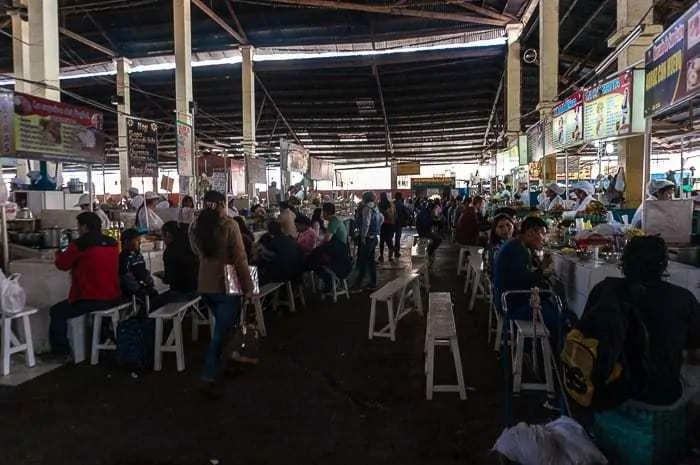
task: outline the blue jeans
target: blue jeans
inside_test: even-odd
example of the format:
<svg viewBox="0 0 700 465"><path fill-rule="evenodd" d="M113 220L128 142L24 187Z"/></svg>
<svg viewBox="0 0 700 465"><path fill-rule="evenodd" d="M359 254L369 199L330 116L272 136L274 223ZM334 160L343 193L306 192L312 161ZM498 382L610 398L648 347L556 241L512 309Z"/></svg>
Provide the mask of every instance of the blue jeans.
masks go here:
<svg viewBox="0 0 700 465"><path fill-rule="evenodd" d="M205 358L200 378L206 381L214 381L217 377L220 365L219 361L221 349L224 341L236 325L238 321L241 309L241 301L242 297L238 296L223 294L202 294L202 298L204 302L210 309L214 318L214 332L206 352Z"/></svg>
<svg viewBox="0 0 700 465"><path fill-rule="evenodd" d="M378 243L378 239L375 235L373 238L366 238L364 242L361 244L358 252L357 263L358 272L356 284L357 286L361 286L364 280L365 275L369 270L370 283L370 287L375 287L377 284L377 272L375 258L375 251Z"/></svg>
<svg viewBox="0 0 700 465"><path fill-rule="evenodd" d="M52 353L59 355L67 355L71 352L67 335L67 320L91 313L97 311L106 310L115 306L121 302L109 301L80 301L72 303L64 300L51 307L50 314L49 337Z"/></svg>
<svg viewBox="0 0 700 465"><path fill-rule="evenodd" d="M394 241L394 246L395 256L398 257L400 256L401 241L402 235L402 228L398 223L396 226Z"/></svg>

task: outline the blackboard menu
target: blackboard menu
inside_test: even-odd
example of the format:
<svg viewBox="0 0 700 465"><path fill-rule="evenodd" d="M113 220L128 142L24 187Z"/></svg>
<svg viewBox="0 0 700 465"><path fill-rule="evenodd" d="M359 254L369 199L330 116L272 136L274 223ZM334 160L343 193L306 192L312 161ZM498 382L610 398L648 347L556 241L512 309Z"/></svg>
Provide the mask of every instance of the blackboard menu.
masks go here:
<svg viewBox="0 0 700 465"><path fill-rule="evenodd" d="M133 118L127 118L127 139L128 155L129 177L144 177L155 178L158 174L158 158L157 123L153 122L149 122Z"/></svg>

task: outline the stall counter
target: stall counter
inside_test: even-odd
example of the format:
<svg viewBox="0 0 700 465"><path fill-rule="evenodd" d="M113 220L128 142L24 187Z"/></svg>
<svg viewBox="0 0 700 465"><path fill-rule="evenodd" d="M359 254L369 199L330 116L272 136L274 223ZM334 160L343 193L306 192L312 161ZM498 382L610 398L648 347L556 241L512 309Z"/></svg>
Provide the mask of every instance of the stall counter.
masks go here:
<svg viewBox="0 0 700 465"><path fill-rule="evenodd" d="M623 277L618 265L610 264L597 265L592 261L583 261L576 257L553 252L553 268L557 276L563 284L565 289L568 308L580 318L583 313L588 296L593 287L607 277ZM700 268L695 267L670 261L668 266L667 273L667 281L671 283L687 289L700 301Z"/></svg>
<svg viewBox="0 0 700 465"><path fill-rule="evenodd" d="M50 352L49 335L49 310L51 306L67 298L71 282L70 273L61 271L55 268L52 261L48 260L30 258L11 261L9 265L9 272L21 274L20 283L27 294L27 307L38 308L39 312L31 317L32 334L36 353ZM148 269L153 273L163 270L162 251L143 252ZM161 284L160 279L154 278L157 286Z"/></svg>

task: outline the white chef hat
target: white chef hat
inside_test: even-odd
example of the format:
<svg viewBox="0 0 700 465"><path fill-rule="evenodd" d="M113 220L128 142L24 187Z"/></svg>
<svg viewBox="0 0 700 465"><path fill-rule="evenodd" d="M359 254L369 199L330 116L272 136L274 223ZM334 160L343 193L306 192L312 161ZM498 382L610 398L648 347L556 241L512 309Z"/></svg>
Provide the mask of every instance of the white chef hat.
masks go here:
<svg viewBox="0 0 700 465"><path fill-rule="evenodd" d="M659 191L668 187L675 187L674 183L666 179L652 179L647 184L647 193L650 195L656 195Z"/></svg>
<svg viewBox="0 0 700 465"><path fill-rule="evenodd" d="M552 191L558 195L562 195L565 191L565 189L555 182L552 182L545 185L545 188Z"/></svg>
<svg viewBox="0 0 700 465"><path fill-rule="evenodd" d="M573 186L574 190L580 190L584 192L589 196L594 194L595 193L595 189L592 183L591 183L587 181L582 181L575 183Z"/></svg>

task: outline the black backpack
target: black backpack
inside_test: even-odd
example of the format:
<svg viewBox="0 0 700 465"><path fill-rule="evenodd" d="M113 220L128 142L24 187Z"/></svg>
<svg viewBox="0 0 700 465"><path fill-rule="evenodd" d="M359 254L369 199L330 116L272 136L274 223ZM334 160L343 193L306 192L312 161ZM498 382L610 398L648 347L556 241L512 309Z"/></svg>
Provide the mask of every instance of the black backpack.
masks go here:
<svg viewBox="0 0 700 465"><path fill-rule="evenodd" d="M632 371L635 376L634 382L643 384L645 375L648 377L649 358L648 337L647 331L636 306L645 290L640 287L631 287L622 279L607 278L616 281L615 290L611 292L606 292L604 297L587 309L581 319L566 337L561 355L564 388L572 399L582 406L598 410L606 410L616 407L626 400Z"/></svg>
<svg viewBox="0 0 700 465"><path fill-rule="evenodd" d="M155 330L155 321L151 318L141 315L134 315L119 323L116 333L116 360L129 371L142 371L152 368L154 356Z"/></svg>

